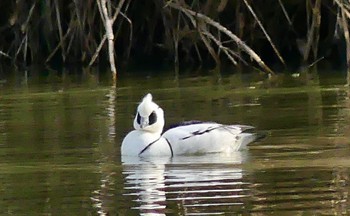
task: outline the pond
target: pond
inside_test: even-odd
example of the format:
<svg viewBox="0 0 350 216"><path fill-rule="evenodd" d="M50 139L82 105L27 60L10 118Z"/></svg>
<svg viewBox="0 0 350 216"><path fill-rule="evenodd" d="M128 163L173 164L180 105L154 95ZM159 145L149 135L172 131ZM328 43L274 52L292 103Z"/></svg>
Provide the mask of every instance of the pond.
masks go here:
<svg viewBox="0 0 350 216"><path fill-rule="evenodd" d="M302 215L317 214L335 215L349 214L350 154L350 91L345 74L328 76L334 72L321 74L311 71L291 75L283 74L269 79L255 73L226 75L210 74L175 78L172 74L160 75L125 76L121 78L116 89L102 81L97 75L63 76L41 78L39 85L31 76L27 80L0 82L0 215L191 215L250 214ZM123 138L132 128L132 123L137 104L147 92L152 92L154 100L165 110L166 124L187 120L207 120L230 124L245 124L254 126L269 135L263 140L251 145L248 150L223 156L214 154L204 155L181 156L168 159L161 158L137 159L121 163L120 146Z"/></svg>

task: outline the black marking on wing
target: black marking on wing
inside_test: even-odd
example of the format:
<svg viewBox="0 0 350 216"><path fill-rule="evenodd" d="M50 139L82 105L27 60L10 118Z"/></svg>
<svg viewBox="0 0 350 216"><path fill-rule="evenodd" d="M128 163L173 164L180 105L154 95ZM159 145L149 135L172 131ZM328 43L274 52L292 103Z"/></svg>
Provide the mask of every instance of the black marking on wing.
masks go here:
<svg viewBox="0 0 350 216"><path fill-rule="evenodd" d="M221 126L213 127L209 127L208 129L200 131L200 130L195 131L191 133L192 134L186 137L183 137L182 140L184 140L195 136L204 134L212 131L219 128L224 127L224 125L219 125Z"/></svg>
<svg viewBox="0 0 350 216"><path fill-rule="evenodd" d="M182 138L180 139L185 140L189 138L207 133L212 131L216 129L222 128L228 130L230 133L232 129L236 129L241 131L242 132L249 132L254 130L255 128L256 127L245 125L224 125L214 122L206 121L208 122L203 121L193 120L191 121L186 121L171 125L162 132L164 132L171 129L183 126L193 125L200 124L218 124L218 126L214 127L209 127L208 129L204 130L198 130L193 132L188 136ZM232 135L236 135L238 134L234 134Z"/></svg>

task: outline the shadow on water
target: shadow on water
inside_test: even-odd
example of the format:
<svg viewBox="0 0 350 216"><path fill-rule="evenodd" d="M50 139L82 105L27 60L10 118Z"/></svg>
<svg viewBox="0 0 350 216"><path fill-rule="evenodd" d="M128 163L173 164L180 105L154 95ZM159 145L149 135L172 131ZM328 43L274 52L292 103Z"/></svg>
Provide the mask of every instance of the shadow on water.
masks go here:
<svg viewBox="0 0 350 216"><path fill-rule="evenodd" d="M51 75L40 79L46 80L39 85L30 76L26 84L14 82L10 78L0 86L0 162L2 198L0 202L0 214L112 215L166 214L185 215L252 214L302 215L307 214L349 214L350 134L350 116L349 87L345 75L334 76L308 71L291 75L282 74L269 80L256 74L242 75L238 74L217 76L180 77L174 80L174 75L122 78L116 87L110 87L109 83L92 72L81 77L75 76ZM147 92L152 92L155 100L165 110L166 124L192 119L253 125L269 134L267 138L250 146L249 150L228 155L215 154L148 159L136 158L120 158L120 145L123 138L132 128L132 120L138 101Z"/></svg>

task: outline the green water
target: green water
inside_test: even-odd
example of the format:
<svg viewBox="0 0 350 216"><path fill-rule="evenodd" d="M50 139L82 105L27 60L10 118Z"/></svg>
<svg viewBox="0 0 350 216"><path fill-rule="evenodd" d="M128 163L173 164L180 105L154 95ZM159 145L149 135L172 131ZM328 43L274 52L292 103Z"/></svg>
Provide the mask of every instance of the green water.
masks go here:
<svg viewBox="0 0 350 216"><path fill-rule="evenodd" d="M269 79L256 75L205 75L197 77L182 77L175 79L172 75L158 76L122 77L116 88L111 87L97 76L87 75L78 78L56 77L42 79L40 84L30 78L24 82L6 81L0 87L0 215L135 215L144 214L199 215L222 214L273 214L280 215L349 214L350 136L350 92L345 75L329 76L309 72L296 77L284 75ZM227 156L210 155L177 157L170 160L159 159L137 160L121 164L120 147L123 138L132 128L133 116L138 102L148 92L152 92L154 99L165 110L166 124L192 119L252 125L268 133L268 138L251 146L248 151L240 152Z"/></svg>

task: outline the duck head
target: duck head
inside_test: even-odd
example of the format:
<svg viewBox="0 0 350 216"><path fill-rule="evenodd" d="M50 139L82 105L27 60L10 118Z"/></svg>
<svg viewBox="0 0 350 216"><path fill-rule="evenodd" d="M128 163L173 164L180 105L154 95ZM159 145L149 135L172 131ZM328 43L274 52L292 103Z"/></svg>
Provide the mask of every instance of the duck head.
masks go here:
<svg viewBox="0 0 350 216"><path fill-rule="evenodd" d="M134 121L134 126L135 130L141 130L153 133L157 133L161 134L162 131L165 123L163 110L157 104L152 101L152 96L149 92L142 100L138 107L137 108L137 112Z"/></svg>

